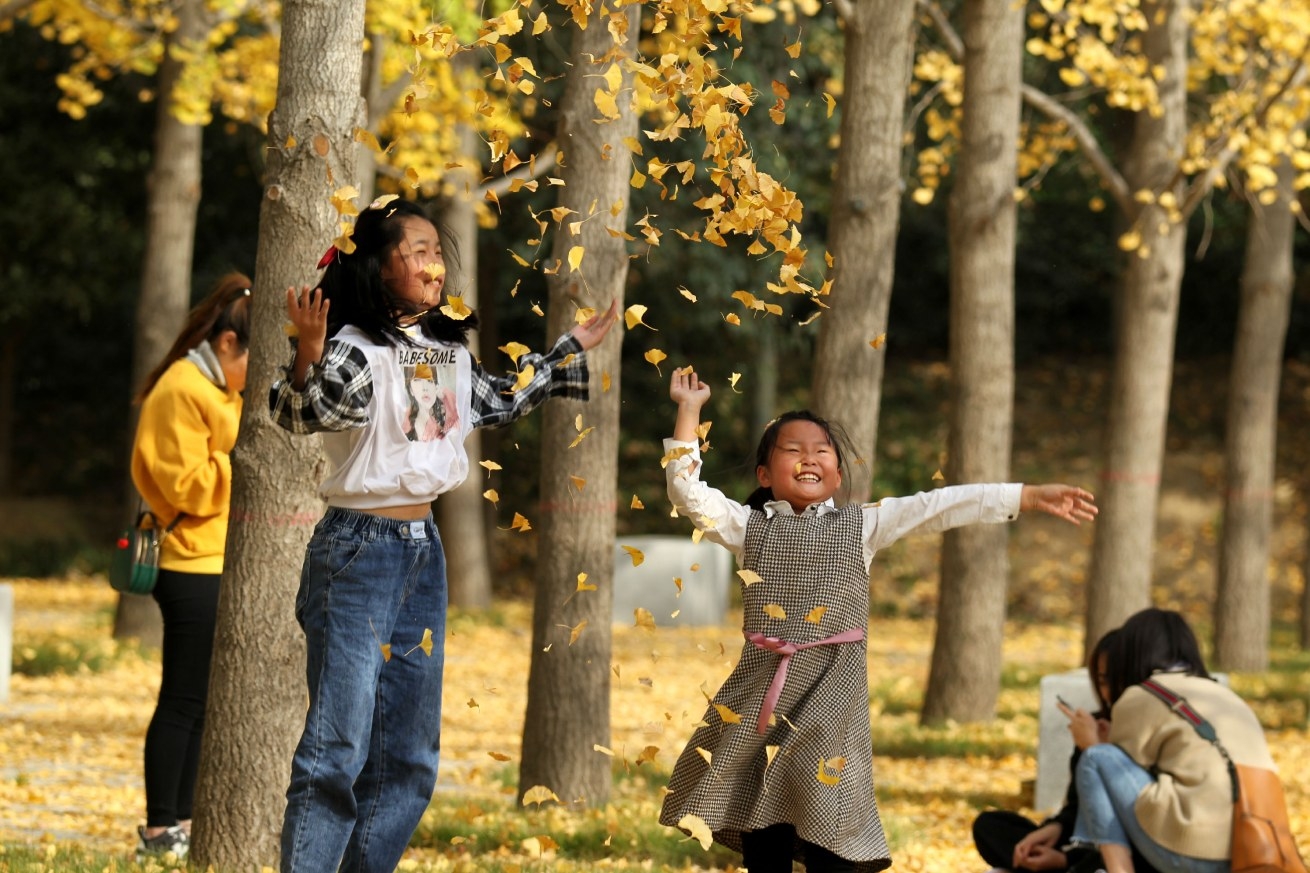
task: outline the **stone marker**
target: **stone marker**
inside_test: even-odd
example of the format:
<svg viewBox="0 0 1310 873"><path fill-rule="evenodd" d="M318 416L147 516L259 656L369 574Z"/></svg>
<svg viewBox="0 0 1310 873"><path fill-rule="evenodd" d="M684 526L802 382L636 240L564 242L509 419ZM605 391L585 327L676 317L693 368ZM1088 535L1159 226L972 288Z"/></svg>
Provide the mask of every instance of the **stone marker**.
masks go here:
<svg viewBox="0 0 1310 873"><path fill-rule="evenodd" d="M644 608L651 613L657 626L700 625L723 624L733 583L734 562L731 554L723 547L705 540L694 544L689 536L633 535L617 537L614 554L614 591L612 617L616 624L633 624L635 608ZM633 558L624 546L642 553L641 563L634 567ZM674 579L681 579L682 589L680 593Z"/></svg>

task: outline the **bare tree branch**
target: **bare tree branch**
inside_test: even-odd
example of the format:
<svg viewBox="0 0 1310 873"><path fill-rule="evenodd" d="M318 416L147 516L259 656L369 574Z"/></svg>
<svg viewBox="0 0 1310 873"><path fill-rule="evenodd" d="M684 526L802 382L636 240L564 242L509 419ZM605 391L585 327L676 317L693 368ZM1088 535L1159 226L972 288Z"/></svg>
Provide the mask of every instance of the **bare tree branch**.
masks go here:
<svg viewBox="0 0 1310 873"><path fill-rule="evenodd" d="M502 176L486 180L474 192L480 199L484 199L488 193L498 197L510 192L511 187L516 179L526 181L540 178L556 167L558 150L553 142L540 151L534 160L522 163L512 171ZM400 180L404 178L404 169L390 165L380 165L377 169L378 173L389 178Z"/></svg>
<svg viewBox="0 0 1310 873"><path fill-rule="evenodd" d="M946 43L948 53L958 62L962 62L964 58L965 48L963 41L951 24L945 11L936 0L918 0L918 7L927 14L935 27Z"/></svg>

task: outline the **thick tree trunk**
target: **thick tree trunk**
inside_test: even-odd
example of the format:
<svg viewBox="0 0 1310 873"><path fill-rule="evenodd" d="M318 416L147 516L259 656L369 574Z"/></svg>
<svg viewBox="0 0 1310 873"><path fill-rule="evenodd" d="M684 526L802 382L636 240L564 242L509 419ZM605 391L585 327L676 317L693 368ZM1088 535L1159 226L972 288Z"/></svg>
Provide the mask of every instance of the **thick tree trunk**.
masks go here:
<svg viewBox="0 0 1310 873"><path fill-rule="evenodd" d="M1171 221L1163 207L1150 203L1132 218L1132 228L1140 235L1142 248L1129 253L1121 291L1116 354L1109 401L1098 517L1089 583L1086 635L1087 645L1151 602L1152 555L1171 380L1186 227L1182 221ZM1166 187L1174 180L1187 128L1185 93L1188 38L1188 0L1164 0L1142 4L1149 29L1143 35L1144 52L1150 65L1165 71L1159 86L1160 115L1138 112L1124 174L1131 190L1180 197L1180 190Z"/></svg>
<svg viewBox="0 0 1310 873"><path fill-rule="evenodd" d="M469 457L471 473L461 485L440 497L436 504L437 522L446 551L451 605L469 609L484 609L492 603L492 588L483 493L487 487L484 470L476 464L482 458L482 436L475 430L464 442ZM449 190L443 208L444 222L458 242L458 273L453 275L451 287L462 292L465 303L471 308L478 307L478 228L474 200L477 195L477 176L465 168L451 170L447 180ZM467 124L460 124L461 153L470 166L479 166L477 156L480 143L475 130ZM458 55L452 62L458 69L461 58L472 58L471 54Z"/></svg>
<svg viewBox="0 0 1310 873"><path fill-rule="evenodd" d="M518 795L539 784L551 788L566 804L580 800L593 808L607 802L611 783L611 760L593 747L610 745L611 612L616 510L621 329L616 327L600 346L590 352L591 402L555 400L546 405L542 437L538 553L531 661ZM637 118L631 106L631 74L624 72L618 119L597 124L593 93L610 65L635 52L640 9L608 4L585 30L573 32L572 68L562 105L563 186L559 204L573 211L557 228L553 251L560 269L550 280L549 339L572 327L577 307L605 308L613 299L622 307L629 258L624 240L606 230L625 228L630 197L629 164L614 157L623 154L623 140L637 133ZM577 245L586 251L578 271L568 268L568 252ZM598 589L575 594L579 572ZM603 24L617 16L621 46ZM581 435L574 419L580 415L582 429L596 428L572 448L568 447ZM587 622L577 640L570 645L570 629ZM568 231L570 221L581 221L576 236ZM572 483L571 476L586 480L582 488Z"/></svg>
<svg viewBox="0 0 1310 873"><path fill-rule="evenodd" d="M830 308L821 318L812 383L813 404L816 412L842 424L852 440L857 457L848 474L851 501L867 501L874 467L884 361L884 349L874 349L870 342L885 332L891 293L899 219L905 100L913 51L914 0L855 0L845 24L844 92L829 241L833 260Z"/></svg>
<svg viewBox="0 0 1310 873"><path fill-rule="evenodd" d="M284 288L314 280L314 262L338 232L338 218L329 201L334 187L351 183L356 167L351 131L361 123L360 73L364 0L293 0L284 4L277 104L269 120L266 175L257 256L248 395L235 454L231 525L220 602L199 781L192 855L200 867L247 871L277 864L280 831L292 754L305 718L304 638L294 619L294 602L305 544L323 510L315 489L322 476L319 440L285 434L270 418L264 398L287 359Z"/></svg>
<svg viewBox="0 0 1310 873"><path fill-rule="evenodd" d="M189 311L195 231L201 188L202 127L181 122L173 113L172 93L186 65L175 54L175 49L204 37L206 28L202 0L186 0L178 5L178 28L166 38L164 56L159 67L154 148L147 186L147 225L141 289L136 311L131 390L138 390L146 376L169 351ZM162 621L158 607L152 597L120 595L112 633L115 639L137 638L143 644L157 648L162 643ZM124 516L134 516L139 502L129 480ZM137 416L134 408L130 423L134 430Z"/></svg>
<svg viewBox="0 0 1310 873"><path fill-rule="evenodd" d="M1282 354L1289 321L1294 280L1293 249L1296 220L1292 212L1294 172L1286 161L1280 166L1276 200L1266 205L1253 200L1241 286L1241 300L1230 375L1226 430L1226 489L1215 612L1215 661L1220 668L1233 671L1262 671L1267 669L1270 625L1270 587L1268 568L1273 507L1272 503Z"/></svg>
<svg viewBox="0 0 1310 873"><path fill-rule="evenodd" d="M1014 374L1014 280L1016 209L1013 193L1016 182L1024 11L1009 0L977 0L964 5L965 76L960 159L950 206L951 291L950 346L952 400L947 473L948 484L1008 481L1010 472ZM925 723L987 720L993 716L1001 677L1001 652L1008 576L1007 529L1001 525L978 525L947 531L943 544L941 584L934 646L922 717Z"/></svg>

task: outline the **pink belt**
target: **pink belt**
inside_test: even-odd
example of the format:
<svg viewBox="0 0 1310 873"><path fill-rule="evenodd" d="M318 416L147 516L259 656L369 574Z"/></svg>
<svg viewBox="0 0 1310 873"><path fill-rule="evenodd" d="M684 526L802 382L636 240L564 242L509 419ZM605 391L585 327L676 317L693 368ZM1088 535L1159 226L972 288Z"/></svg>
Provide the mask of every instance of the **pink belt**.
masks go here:
<svg viewBox="0 0 1310 873"><path fill-rule="evenodd" d="M779 653L781 657L763 703L757 723L757 732L761 735L765 733L784 686L791 657L799 651L820 646L856 642L864 639L865 633L864 628L854 628L824 639L800 644L793 643L756 632L744 632L744 637L758 648Z"/></svg>

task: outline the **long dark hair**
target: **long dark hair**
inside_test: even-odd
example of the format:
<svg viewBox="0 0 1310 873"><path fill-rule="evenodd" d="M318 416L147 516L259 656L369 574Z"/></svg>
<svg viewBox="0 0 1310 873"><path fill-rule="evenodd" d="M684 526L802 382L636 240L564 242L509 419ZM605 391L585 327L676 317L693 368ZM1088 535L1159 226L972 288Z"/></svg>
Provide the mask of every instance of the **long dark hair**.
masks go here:
<svg viewBox="0 0 1310 873"><path fill-rule="evenodd" d="M133 399L133 404L140 404L153 388L169 366L206 340L214 341L225 331L233 331L241 349L248 349L250 330L250 307L251 281L245 274L233 271L222 276L208 295L190 311L180 332L166 355L145 378L142 386Z"/></svg>
<svg viewBox="0 0 1310 873"><path fill-rule="evenodd" d="M1196 636L1182 615L1176 611L1148 608L1132 615L1121 627L1118 640L1109 653L1109 689L1112 702L1116 702L1126 689L1147 679L1156 671L1168 670L1202 678L1212 678L1205 667Z"/></svg>
<svg viewBox="0 0 1310 873"><path fill-rule="evenodd" d="M754 471L763 466L767 466L777 443L782 426L793 421L803 421L815 424L824 431L830 444L836 453L838 469L843 475L843 480L845 484L845 456L851 453L849 439L840 426L825 419L806 409L785 412L767 425L756 449ZM749 495L745 504L754 510L763 510L765 504L774 499L772 489L761 485Z"/></svg>
<svg viewBox="0 0 1310 873"><path fill-rule="evenodd" d="M1109 671L1112 658L1111 652L1118 643L1121 633L1121 629L1111 629L1097 641L1087 659L1087 667L1093 690L1099 705L1096 718L1109 718L1112 701L1103 696L1098 674L1104 674L1107 686L1109 682ZM1106 663L1103 667L1098 663L1103 657Z"/></svg>
<svg viewBox="0 0 1310 873"><path fill-rule="evenodd" d="M354 325L377 343L412 344L397 322L397 313L417 315L424 335L437 340L467 344L467 334L478 325L475 314L456 321L435 307L420 315L421 310L410 302L397 298L382 280L382 267L403 239L405 218L419 218L437 226L448 277L454 272L449 268L459 264L455 239L448 229L436 225L423 207L411 201L395 199L381 206L364 209L357 218L351 238L355 246L352 252L333 251L319 285L331 304L328 314L328 337L348 325Z"/></svg>

